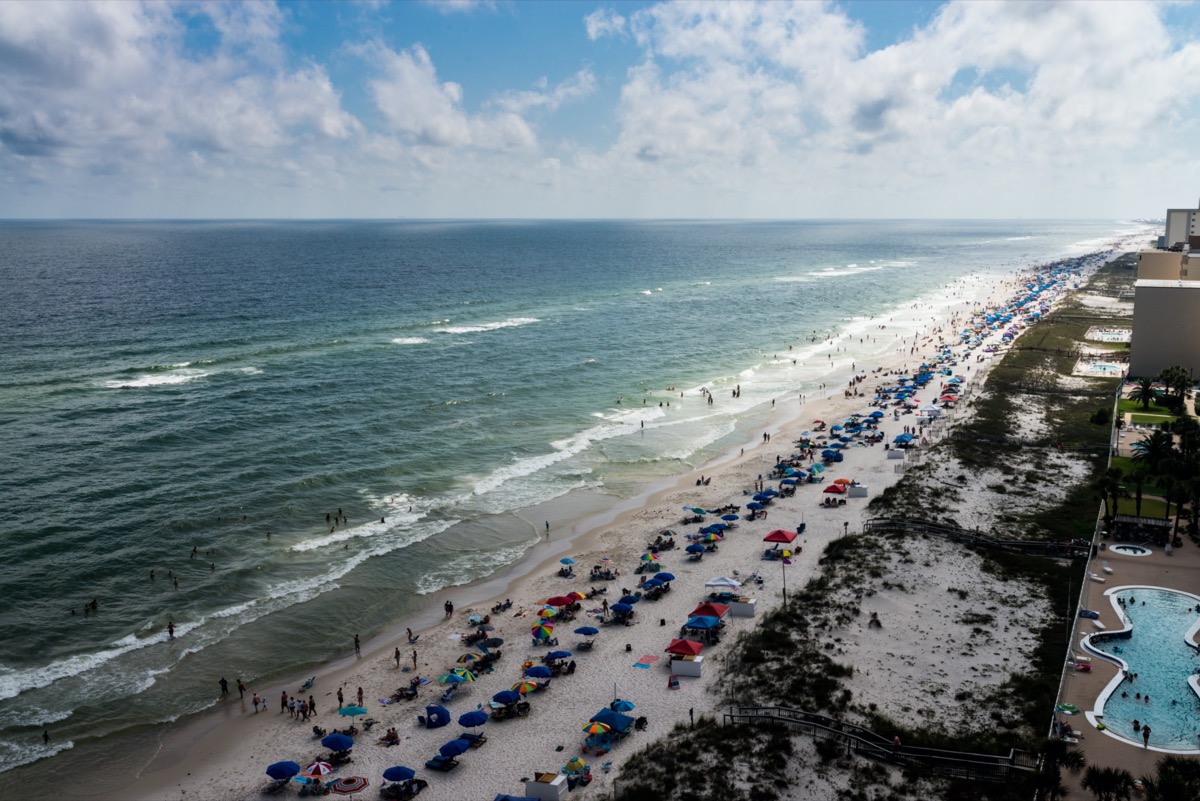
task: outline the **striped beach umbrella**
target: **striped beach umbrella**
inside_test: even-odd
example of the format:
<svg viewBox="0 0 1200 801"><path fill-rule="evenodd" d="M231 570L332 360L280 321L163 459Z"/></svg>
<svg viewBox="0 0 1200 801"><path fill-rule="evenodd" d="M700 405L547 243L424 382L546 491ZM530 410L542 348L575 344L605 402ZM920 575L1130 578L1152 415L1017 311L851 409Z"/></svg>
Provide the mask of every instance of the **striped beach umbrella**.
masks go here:
<svg viewBox="0 0 1200 801"><path fill-rule="evenodd" d="M532 627L532 634L535 639L547 639L551 637L554 627L553 623L547 622L543 622L537 624Z"/></svg>
<svg viewBox="0 0 1200 801"><path fill-rule="evenodd" d="M530 692L537 690L538 686L537 683L530 681L520 681L513 685L511 689L514 691L524 695Z"/></svg>
<svg viewBox="0 0 1200 801"><path fill-rule="evenodd" d="M656 554L647 552L640 557L641 561L645 562L658 561L660 557Z"/></svg>
<svg viewBox="0 0 1200 801"><path fill-rule="evenodd" d="M456 661L459 663L469 663L477 660L481 658L478 654L472 653L463 653Z"/></svg>
<svg viewBox="0 0 1200 801"><path fill-rule="evenodd" d="M583 732L591 735L607 733L611 731L611 727L609 725L602 723L593 721L585 724L581 727Z"/></svg>

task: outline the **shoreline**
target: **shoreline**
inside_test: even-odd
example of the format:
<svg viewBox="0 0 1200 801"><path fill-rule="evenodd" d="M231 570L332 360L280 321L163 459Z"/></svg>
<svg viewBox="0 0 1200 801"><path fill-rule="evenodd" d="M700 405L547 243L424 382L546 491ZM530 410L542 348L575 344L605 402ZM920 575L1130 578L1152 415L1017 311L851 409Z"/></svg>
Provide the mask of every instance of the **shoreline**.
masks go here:
<svg viewBox="0 0 1200 801"><path fill-rule="evenodd" d="M532 545L521 560L493 575L476 582L442 590L425 597L419 611L391 624L365 643L363 660L344 654L319 667L317 688L330 692L338 680L347 680L375 661L390 664L392 646L407 625L423 632L422 645L448 628L441 620L437 607L446 597L453 597L459 612L506 597L526 597L538 585L553 579L542 574L562 555L618 550L621 530L648 523L638 517L653 510L675 494L722 494L726 501L735 490L728 486L742 474L751 475L773 465L773 447L753 439L733 445L683 474L652 480L646 488L632 497L618 500L605 510L571 521L565 535ZM138 774L135 784L100 796L129 799L131 791L146 799L172 796L183 768L228 763L239 746L232 741L247 731L248 721L232 701L199 713L180 725L173 725L160 735L157 752ZM754 429L772 434L798 433L808 417L837 416L831 411L843 405L854 411L865 399L838 397L836 388L808 394L801 405L794 405L798 392L781 399L785 402ZM1005 294L1005 286L1034 266L1028 265L1017 273L996 277L988 299ZM894 369L915 358L898 352L878 357L885 369ZM948 324L955 302L937 310L943 313L934 324L924 323L922 331ZM835 364L825 376L835 385L840 374L850 375L849 365ZM698 474L713 475L713 487L700 489L692 483ZM989 357L978 371L970 371L972 383L995 361ZM305 676L271 683L275 686L298 684ZM928 348L934 337L923 333L915 337ZM319 719L324 726L341 724L325 715ZM642 534L625 533L626 545ZM512 660L501 663L504 670L515 667ZM420 769L418 760L406 758L406 762ZM561 497L530 509L561 502ZM913 338L911 332L900 338L903 343ZM255 785L264 783L257 774L252 781ZM785 454L792 446L776 446ZM263 693L270 701L273 697L269 690ZM484 698L477 692L471 700ZM857 470L857 462L846 469ZM197 797L182 789L185 796Z"/></svg>

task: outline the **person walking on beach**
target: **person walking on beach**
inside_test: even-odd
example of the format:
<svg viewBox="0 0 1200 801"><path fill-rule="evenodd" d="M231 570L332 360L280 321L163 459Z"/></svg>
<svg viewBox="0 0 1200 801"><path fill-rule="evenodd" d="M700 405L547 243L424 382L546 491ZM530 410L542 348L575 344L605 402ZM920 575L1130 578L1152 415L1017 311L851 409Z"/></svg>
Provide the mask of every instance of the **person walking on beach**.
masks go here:
<svg viewBox="0 0 1200 801"><path fill-rule="evenodd" d="M363 688L361 686L357 688L357 699L359 707L363 706L364 694Z"/></svg>
<svg viewBox="0 0 1200 801"><path fill-rule="evenodd" d="M287 703L288 699L286 691L281 691L281 713L286 712L287 710Z"/></svg>
<svg viewBox="0 0 1200 801"><path fill-rule="evenodd" d="M344 707L344 699L342 689L339 687L336 694L339 709Z"/></svg>
<svg viewBox="0 0 1200 801"><path fill-rule="evenodd" d="M259 711L259 705L261 701L259 694L256 691L252 696L252 703L256 715Z"/></svg>
<svg viewBox="0 0 1200 801"><path fill-rule="evenodd" d="M416 670L418 666L418 655L416 650L414 649L412 653L413 668Z"/></svg>
<svg viewBox="0 0 1200 801"><path fill-rule="evenodd" d="M452 617L454 608L453 603L449 600L447 600L444 605L446 620Z"/></svg>
<svg viewBox="0 0 1200 801"><path fill-rule="evenodd" d="M316 715L315 702L314 698L311 694L308 699L308 707L310 714Z"/></svg>
<svg viewBox="0 0 1200 801"><path fill-rule="evenodd" d="M361 658L361 654L359 634L358 636L357 632L354 636L354 650L357 658Z"/></svg>
<svg viewBox="0 0 1200 801"><path fill-rule="evenodd" d="M240 678L236 679L236 685L239 692L239 698L244 700L244 695L246 688L244 684Z"/></svg>
<svg viewBox="0 0 1200 801"><path fill-rule="evenodd" d="M395 648L394 657L398 669L400 666L400 650L398 647Z"/></svg>

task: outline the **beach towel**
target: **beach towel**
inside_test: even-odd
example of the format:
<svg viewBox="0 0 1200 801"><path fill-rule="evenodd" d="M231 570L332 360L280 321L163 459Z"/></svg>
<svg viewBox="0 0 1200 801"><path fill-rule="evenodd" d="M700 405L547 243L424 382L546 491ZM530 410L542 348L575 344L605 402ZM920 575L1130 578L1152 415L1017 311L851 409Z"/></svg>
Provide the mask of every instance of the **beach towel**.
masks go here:
<svg viewBox="0 0 1200 801"><path fill-rule="evenodd" d="M659 657L654 655L643 655L633 666L638 668L649 669L654 663L658 661Z"/></svg>

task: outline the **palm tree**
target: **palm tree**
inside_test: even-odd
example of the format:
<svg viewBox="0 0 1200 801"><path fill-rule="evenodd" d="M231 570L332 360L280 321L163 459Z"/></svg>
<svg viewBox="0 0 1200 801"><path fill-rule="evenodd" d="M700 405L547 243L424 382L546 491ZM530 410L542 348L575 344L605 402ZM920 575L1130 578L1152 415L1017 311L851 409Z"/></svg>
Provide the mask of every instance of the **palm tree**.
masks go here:
<svg viewBox="0 0 1200 801"><path fill-rule="evenodd" d="M1097 768L1093 766L1088 766L1081 784L1082 788L1093 793L1097 801L1130 801L1133 786L1133 777L1128 771L1111 767Z"/></svg>
<svg viewBox="0 0 1200 801"><path fill-rule="evenodd" d="M1142 778L1147 801L1173 801L1200 798L1200 764L1195 761L1173 756L1166 756L1158 762L1156 776Z"/></svg>
<svg viewBox="0 0 1200 801"><path fill-rule="evenodd" d="M1178 410L1182 410L1186 400L1186 395L1192 384L1188 371L1181 366L1175 365L1163 370L1159 377L1169 392L1173 392L1171 406Z"/></svg>
<svg viewBox="0 0 1200 801"><path fill-rule="evenodd" d="M1128 398L1142 405L1143 410L1148 410L1151 404L1158 399L1160 392L1154 387L1155 379L1148 377L1138 379L1138 383L1130 393Z"/></svg>
<svg viewBox="0 0 1200 801"><path fill-rule="evenodd" d="M1191 461L1200 451L1200 421L1188 416L1177 418L1172 421L1169 427L1170 432L1179 437L1179 449L1184 461Z"/></svg>
<svg viewBox="0 0 1200 801"><path fill-rule="evenodd" d="M1135 490L1135 515L1141 518L1141 513L1144 488L1149 479L1149 473L1144 465L1139 465L1128 475L1128 480L1133 483Z"/></svg>
<svg viewBox="0 0 1200 801"><path fill-rule="evenodd" d="M1076 774L1086 766L1086 760L1081 752L1069 747L1067 743L1059 739L1046 740L1042 750L1043 758L1038 784L1046 801L1058 801L1066 795L1066 789L1062 782L1061 773L1063 767Z"/></svg>
<svg viewBox="0 0 1200 801"><path fill-rule="evenodd" d="M1124 472L1119 468L1113 467L1108 469L1099 478L1093 486L1104 504L1104 524L1106 530L1110 530L1113 516L1115 514L1118 495L1121 491L1121 479Z"/></svg>
<svg viewBox="0 0 1200 801"><path fill-rule="evenodd" d="M1134 452L1133 461L1137 463L1145 464L1151 474L1158 474L1162 463L1172 452L1174 448L1173 436L1165 431L1157 430L1130 445Z"/></svg>

